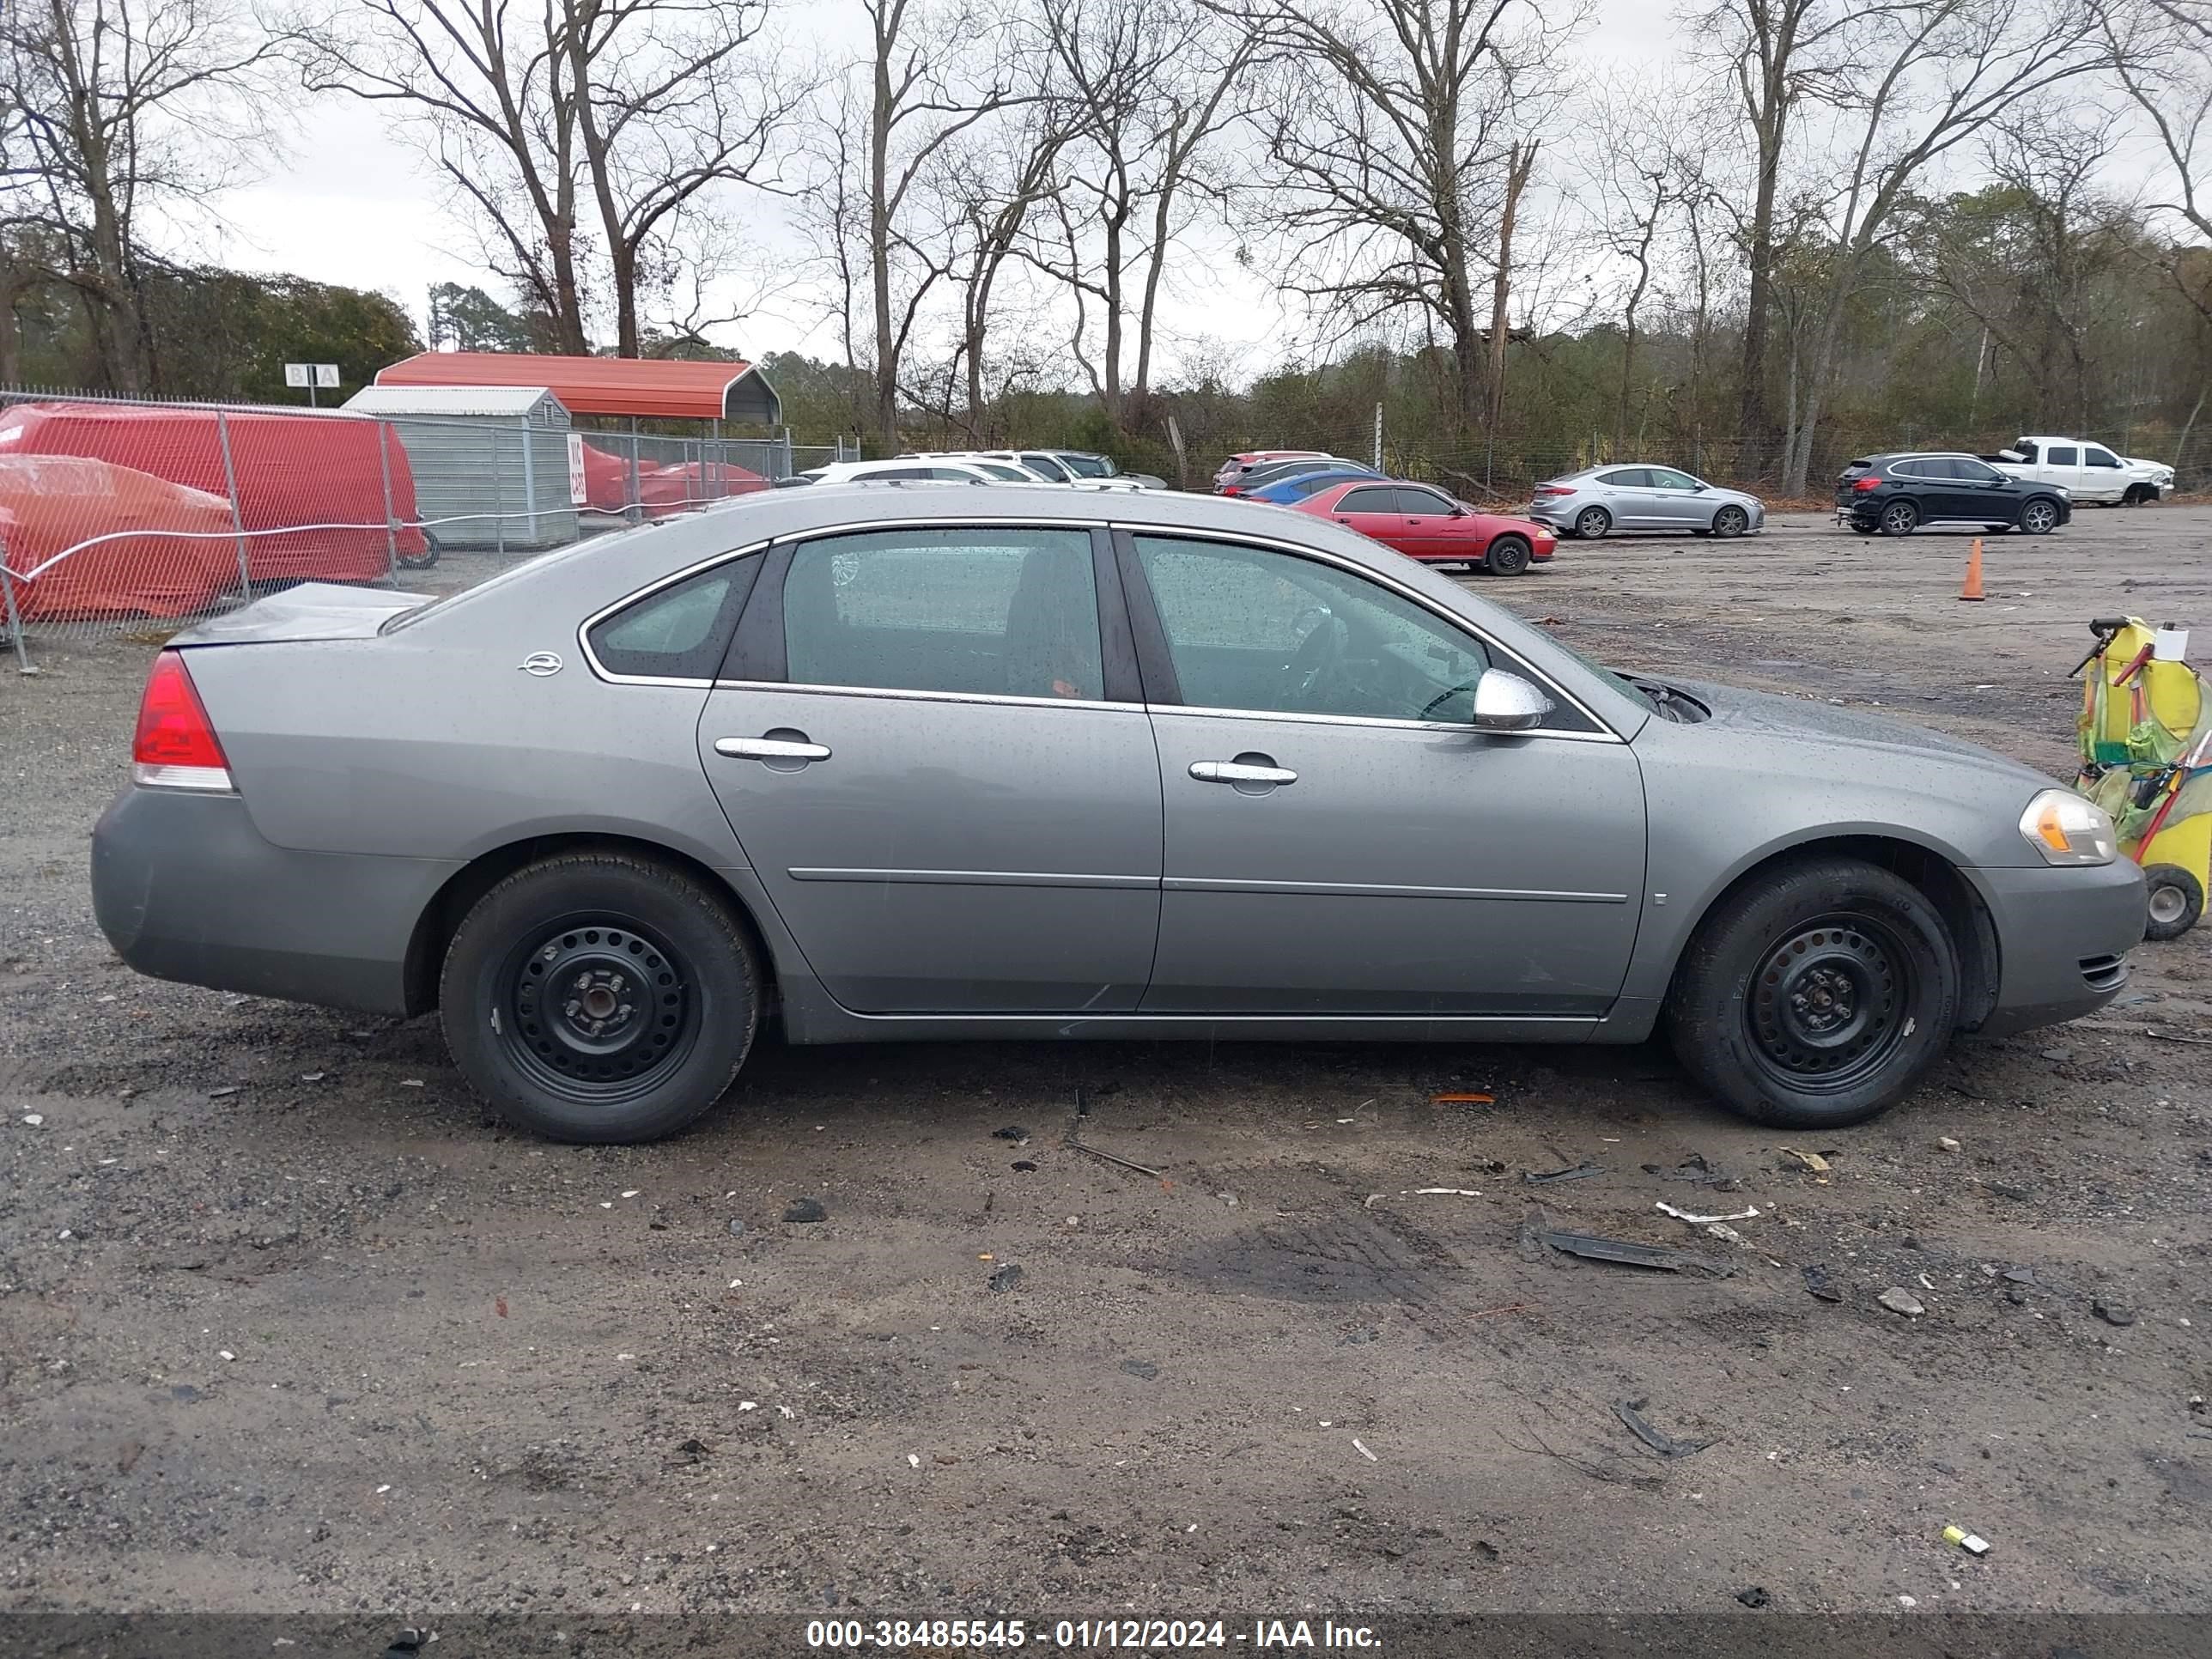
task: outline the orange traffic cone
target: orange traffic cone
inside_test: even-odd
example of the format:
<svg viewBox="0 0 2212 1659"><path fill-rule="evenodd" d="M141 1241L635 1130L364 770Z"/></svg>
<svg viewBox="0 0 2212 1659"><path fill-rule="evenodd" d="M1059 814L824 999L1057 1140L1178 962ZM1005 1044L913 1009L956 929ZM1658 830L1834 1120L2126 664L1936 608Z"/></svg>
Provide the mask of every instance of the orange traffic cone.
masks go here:
<svg viewBox="0 0 2212 1659"><path fill-rule="evenodd" d="M1982 539L1977 536L1972 542L1965 580L1958 598L1962 601L1982 601L1985 599L1982 575Z"/></svg>

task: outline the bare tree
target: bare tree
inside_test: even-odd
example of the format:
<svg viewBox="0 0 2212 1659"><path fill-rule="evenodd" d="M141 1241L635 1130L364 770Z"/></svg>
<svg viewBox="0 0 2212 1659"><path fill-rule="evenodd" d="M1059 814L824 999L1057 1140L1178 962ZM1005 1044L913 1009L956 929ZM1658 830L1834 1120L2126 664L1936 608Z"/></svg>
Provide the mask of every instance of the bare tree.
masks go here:
<svg viewBox="0 0 2212 1659"><path fill-rule="evenodd" d="M990 400L987 392L987 343L1001 297L1000 277L1024 246L1031 215L1055 196L1060 157L1073 134L1042 102L1030 104L1024 122L1002 134L986 131L983 139L947 148L934 185L951 251L948 273L959 289L961 311L948 379L963 379L965 414L957 421L976 440L986 435ZM947 423L956 423L949 395L945 402ZM1024 368L1033 372L1036 364L1025 356Z"/></svg>
<svg viewBox="0 0 2212 1659"><path fill-rule="evenodd" d="M1802 494L1846 310L1874 253L1892 234L1906 196L1932 164L1984 131L2021 100L2087 71L2097 62L2093 20L2062 0L1912 0L1862 20L1872 49L1843 125L1849 167L1831 213L1830 273L1819 304L1810 374L1802 388L1784 477L1788 493Z"/></svg>
<svg viewBox="0 0 2212 1659"><path fill-rule="evenodd" d="M1059 187L1060 238L1033 246L1030 257L1075 294L1079 317L1095 300L1102 321L1102 347L1094 363L1079 331L1074 348L1103 410L1116 426L1125 426L1150 394L1159 303L1170 259L1187 228L1193 197L1218 194L1219 183L1206 174L1206 163L1213 139L1246 112L1239 96L1264 37L1191 0L1075 0L1042 9L1050 98L1064 110L1075 137ZM1134 320L1133 353L1127 337Z"/></svg>
<svg viewBox="0 0 2212 1659"><path fill-rule="evenodd" d="M1751 208L1743 225L1748 289L1740 360L1739 429L1744 439L1765 438L1772 425L1766 404L1769 319L1772 310L1778 200L1783 171L1800 107L1810 96L1832 95L1844 67L1838 59L1838 37L1868 12L1851 0L1720 0L1692 18L1692 27L1716 51L1743 115L1751 141L1753 179Z"/></svg>
<svg viewBox="0 0 2212 1659"><path fill-rule="evenodd" d="M671 234L678 217L717 183L771 183L763 173L771 144L806 95L805 83L778 59L757 52L769 13L768 0L562 0L559 35L576 99L576 122L615 303L617 355L638 356L640 287L668 287L682 263L682 243Z"/></svg>
<svg viewBox="0 0 2212 1659"><path fill-rule="evenodd" d="M2163 185L2148 204L2152 211L2169 222L2178 222L2203 240L2212 241L2212 0L2097 0L2096 13L2106 62L2154 138L2168 172ZM2169 262L2167 270L2177 288L2209 320L2212 320L2212 293L2185 279L2180 262Z"/></svg>
<svg viewBox="0 0 2212 1659"><path fill-rule="evenodd" d="M79 301L111 389L141 391L148 371L141 267L143 220L149 210L173 214L206 206L268 152L282 100L271 39L225 0L17 0L0 9L0 101L9 131L4 161L6 221L15 248L37 248L52 276L67 285Z"/></svg>
<svg viewBox="0 0 2212 1659"><path fill-rule="evenodd" d="M332 7L301 21L292 35L309 90L341 93L398 108L408 118L402 124L485 229L490 264L549 318L553 348L566 354L586 353L586 245L578 228L581 166L578 92L561 41L558 9L515 15L500 0L337 0Z"/></svg>
<svg viewBox="0 0 2212 1659"><path fill-rule="evenodd" d="M1528 184L1538 121L1565 40L1583 21L1580 11L1529 0L1212 0L1282 44L1281 76L1266 129L1269 156L1279 174L1267 193L1262 217L1286 244L1285 286L1360 332L1387 319L1420 316L1445 335L1455 359L1459 416L1468 425L1499 407L1482 389L1498 379L1497 325L1499 266L1512 257L1504 206ZM1487 270L1493 288L1487 315L1477 298Z"/></svg>

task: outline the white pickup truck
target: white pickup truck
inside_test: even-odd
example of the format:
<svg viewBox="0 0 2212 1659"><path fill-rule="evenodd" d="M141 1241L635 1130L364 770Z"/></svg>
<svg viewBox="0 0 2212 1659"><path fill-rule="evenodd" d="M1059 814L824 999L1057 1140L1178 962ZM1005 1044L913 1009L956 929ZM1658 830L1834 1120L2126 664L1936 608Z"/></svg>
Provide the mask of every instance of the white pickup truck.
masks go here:
<svg viewBox="0 0 2212 1659"><path fill-rule="evenodd" d="M2008 450L1981 458L2002 472L2025 482L2058 485L2067 489L2073 501L2135 506L2154 502L2172 489L2175 474L2172 466L2148 460L2119 457L2099 444L2062 436L2021 436Z"/></svg>

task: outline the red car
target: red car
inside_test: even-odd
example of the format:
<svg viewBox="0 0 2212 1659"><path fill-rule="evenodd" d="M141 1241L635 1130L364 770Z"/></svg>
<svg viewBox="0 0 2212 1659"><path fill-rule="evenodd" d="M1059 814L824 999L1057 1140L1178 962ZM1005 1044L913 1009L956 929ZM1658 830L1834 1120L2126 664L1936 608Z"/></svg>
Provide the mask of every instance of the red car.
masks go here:
<svg viewBox="0 0 2212 1659"><path fill-rule="evenodd" d="M1290 506L1291 510L1328 519L1353 529L1423 562L1479 567L1502 576L1522 574L1532 562L1549 562L1556 551L1556 538L1550 529L1526 520L1479 512L1425 484L1395 480L1357 480L1329 487Z"/></svg>

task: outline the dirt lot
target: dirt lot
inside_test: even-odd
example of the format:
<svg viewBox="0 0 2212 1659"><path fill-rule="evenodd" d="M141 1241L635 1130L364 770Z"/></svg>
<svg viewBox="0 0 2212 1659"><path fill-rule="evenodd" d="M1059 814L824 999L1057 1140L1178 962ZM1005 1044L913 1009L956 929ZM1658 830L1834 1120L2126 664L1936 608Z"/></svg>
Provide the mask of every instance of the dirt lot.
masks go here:
<svg viewBox="0 0 2212 1659"><path fill-rule="evenodd" d="M141 981L114 961L90 917L85 836L122 775L145 645L43 649L44 675L0 684L0 1608L448 1612L512 1609L1027 1613L1507 1609L1741 1612L1737 1592L1763 1586L1774 1609L2202 1612L2212 1605L2212 1416L2206 1415L2212 1055L2142 1036L2143 1027L2212 1035L2212 928L2142 951L2124 1003L2084 1025L1960 1048L1935 1085L1874 1127L1795 1141L1731 1121L1686 1085L1663 1051L1150 1045L763 1049L720 1110L671 1145L605 1152L546 1146L486 1124L426 1022L403 1024ZM1987 605L1955 604L1964 538L1862 541L1802 514L1745 542L1567 544L1555 568L1480 586L1604 659L1883 708L2067 774L2084 619L2122 609L2212 623L2212 507L2095 512L2047 540L1993 539ZM1544 1255L1520 1236L1536 1202L1560 1224L1725 1255L1732 1277L1672 1276ZM1623 1399L1705 1451L1666 1462L1634 1440L1611 1408ZM1735 1248L1656 1212L1661 1199L1693 1211L1760 1210ZM1066 1147L1080 1100L1086 1139L1165 1176L1135 1175ZM1977 1560L1937 1536L1954 1520L1994 1542ZM1522 1176L1589 1160L1601 1175L1534 1188ZM1827 1158L1827 1175L1784 1167L1784 1142ZM1891 1285L1921 1298L1919 1319L1876 1305ZM800 1195L827 1206L820 1224L779 1218ZM1824 1266L1844 1299L1809 1296L1805 1267ZM1432 1103L1445 1091L1493 1093L1495 1106ZM1729 1186L1680 1179L1694 1158Z"/></svg>

